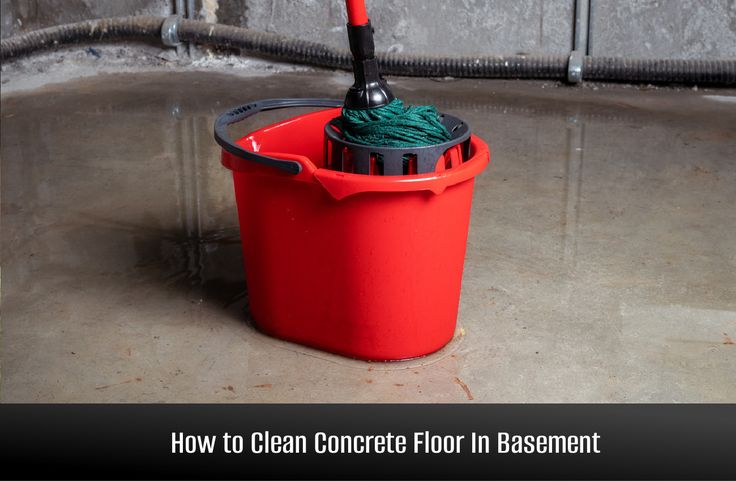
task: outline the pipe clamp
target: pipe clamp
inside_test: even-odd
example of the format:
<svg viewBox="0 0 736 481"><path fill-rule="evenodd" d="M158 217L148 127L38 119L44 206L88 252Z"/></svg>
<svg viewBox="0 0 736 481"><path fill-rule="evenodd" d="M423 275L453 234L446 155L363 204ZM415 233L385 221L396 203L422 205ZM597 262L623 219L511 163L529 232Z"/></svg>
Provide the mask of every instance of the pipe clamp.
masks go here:
<svg viewBox="0 0 736 481"><path fill-rule="evenodd" d="M581 83L583 79L583 69L584 55L582 51L578 50L571 51L568 61L567 76L567 81L573 84Z"/></svg>
<svg viewBox="0 0 736 481"><path fill-rule="evenodd" d="M161 29L161 39L164 45L170 47L175 47L181 44L181 42L178 37L178 26L182 16L176 15L171 15L166 18L163 23Z"/></svg>

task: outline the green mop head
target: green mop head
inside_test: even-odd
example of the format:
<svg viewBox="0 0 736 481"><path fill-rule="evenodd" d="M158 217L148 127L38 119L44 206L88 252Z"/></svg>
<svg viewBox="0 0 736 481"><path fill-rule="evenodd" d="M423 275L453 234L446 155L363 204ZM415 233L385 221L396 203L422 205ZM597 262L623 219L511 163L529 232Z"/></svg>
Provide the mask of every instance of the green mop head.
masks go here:
<svg viewBox="0 0 736 481"><path fill-rule="evenodd" d="M365 109L357 109L343 108L339 124L342 133L345 139L358 144L400 148L426 146L442 143L451 139L451 134L440 121L437 110L431 106L405 106L401 100L394 98L388 105Z"/></svg>
<svg viewBox="0 0 736 481"><path fill-rule="evenodd" d="M436 108L429 106L405 106L401 100L395 98L386 82L379 73L377 60L375 57L372 28L370 22L363 25L348 25L348 35L353 56L353 68L355 81L347 93L339 122L339 126L345 139L355 143L380 147L397 147L401 148L427 146L445 142L451 139L451 134L441 123Z"/></svg>

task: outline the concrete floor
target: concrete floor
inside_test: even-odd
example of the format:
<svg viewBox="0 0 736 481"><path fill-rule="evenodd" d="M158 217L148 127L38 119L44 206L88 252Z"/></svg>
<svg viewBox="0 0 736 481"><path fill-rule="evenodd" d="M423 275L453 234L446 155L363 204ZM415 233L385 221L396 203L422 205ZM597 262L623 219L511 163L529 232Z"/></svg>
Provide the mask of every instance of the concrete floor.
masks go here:
<svg viewBox="0 0 736 481"><path fill-rule="evenodd" d="M736 93L732 91L683 91L622 87L568 88L542 82L392 80L399 97L417 103L431 103L466 120L492 147L492 165L477 179L456 340L440 352L424 359L388 364L355 361L268 338L246 321L246 299L231 178L218 162L218 149L211 136L213 118L228 107L253 99L284 96L340 96L350 82L347 74L296 73L245 78L222 74L193 72L107 75L2 96L2 338L0 399L6 402L527 402L736 402L736 137ZM255 118L259 125L294 113L279 112Z"/></svg>

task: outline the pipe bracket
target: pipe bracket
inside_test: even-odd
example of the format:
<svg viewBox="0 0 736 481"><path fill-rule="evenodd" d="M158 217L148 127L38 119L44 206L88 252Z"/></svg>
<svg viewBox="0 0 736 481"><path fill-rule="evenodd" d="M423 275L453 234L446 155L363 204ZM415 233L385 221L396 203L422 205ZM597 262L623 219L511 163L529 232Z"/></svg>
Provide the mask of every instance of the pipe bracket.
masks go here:
<svg viewBox="0 0 736 481"><path fill-rule="evenodd" d="M161 29L161 39L164 45L170 47L175 47L182 44L178 36L178 28L181 17L180 15L171 15L166 18L163 23Z"/></svg>
<svg viewBox="0 0 736 481"><path fill-rule="evenodd" d="M580 50L575 50L571 52L568 61L567 75L567 79L568 83L577 84L583 81L583 73L584 53Z"/></svg>

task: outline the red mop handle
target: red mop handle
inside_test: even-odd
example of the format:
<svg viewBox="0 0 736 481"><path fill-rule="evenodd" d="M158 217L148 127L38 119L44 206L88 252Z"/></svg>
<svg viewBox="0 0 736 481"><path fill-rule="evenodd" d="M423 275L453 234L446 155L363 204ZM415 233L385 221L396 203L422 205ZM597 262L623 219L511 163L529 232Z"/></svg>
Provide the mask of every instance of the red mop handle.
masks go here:
<svg viewBox="0 0 736 481"><path fill-rule="evenodd" d="M366 12L365 0L346 0L348 19L347 31L350 48L353 58L353 70L355 82L349 89L345 99L345 107L349 109L362 109L382 107L392 102L395 98L385 80L381 77L378 66L378 62L375 56L375 48L372 27Z"/></svg>
<svg viewBox="0 0 736 481"><path fill-rule="evenodd" d="M355 26L359 26L367 24L369 21L364 0L346 0L346 8L347 8L349 24Z"/></svg>

